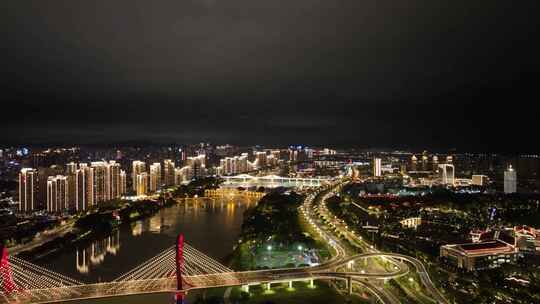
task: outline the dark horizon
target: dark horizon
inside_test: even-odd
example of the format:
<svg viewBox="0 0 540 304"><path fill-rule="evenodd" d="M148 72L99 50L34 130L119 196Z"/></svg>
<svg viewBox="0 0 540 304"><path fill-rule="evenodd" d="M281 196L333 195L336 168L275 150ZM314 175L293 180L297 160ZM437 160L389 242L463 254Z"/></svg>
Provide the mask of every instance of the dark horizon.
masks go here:
<svg viewBox="0 0 540 304"><path fill-rule="evenodd" d="M4 3L0 14L2 27L0 55L4 78L1 83L3 104L0 145L44 145L48 144L111 145L126 143L156 144L210 142L243 145L303 145L401 149L456 150L470 152L537 153L540 149L540 141L536 140L538 112L537 108L540 62L536 34L539 24L535 1L478 3L467 1L362 1L329 2L313 0L261 2L241 0L222 2L210 0L151 2L142 1L46 2L21 1Z"/></svg>

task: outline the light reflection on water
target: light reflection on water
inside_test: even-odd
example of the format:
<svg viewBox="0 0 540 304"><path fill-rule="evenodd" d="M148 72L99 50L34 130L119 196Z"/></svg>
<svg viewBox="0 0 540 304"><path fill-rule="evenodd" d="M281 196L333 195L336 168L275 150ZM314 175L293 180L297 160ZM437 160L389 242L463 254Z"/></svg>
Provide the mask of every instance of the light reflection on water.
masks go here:
<svg viewBox="0 0 540 304"><path fill-rule="evenodd" d="M90 269L99 265L103 262L108 255L116 255L120 249L120 231L116 230L111 233L111 235L103 239L94 241L88 246L84 249L76 248L76 268L79 273L86 274L90 272Z"/></svg>
<svg viewBox="0 0 540 304"><path fill-rule="evenodd" d="M247 208L256 204L256 199L244 197L228 197L224 198L210 199L204 198L190 199L186 202L162 210L152 217L121 226L109 235L51 255L37 263L86 283L109 281L128 271L159 253L170 246L174 245L176 236L180 232L185 234L188 243L217 260L223 261L226 256L230 254L239 234L242 221L242 215Z"/></svg>

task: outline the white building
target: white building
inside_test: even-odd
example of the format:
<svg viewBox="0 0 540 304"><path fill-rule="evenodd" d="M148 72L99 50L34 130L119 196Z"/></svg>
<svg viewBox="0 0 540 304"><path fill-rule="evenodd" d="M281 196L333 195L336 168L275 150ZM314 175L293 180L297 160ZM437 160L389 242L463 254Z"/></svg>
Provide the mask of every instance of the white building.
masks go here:
<svg viewBox="0 0 540 304"><path fill-rule="evenodd" d="M486 175L472 175L472 185L479 186L486 186L488 182L489 179L488 178Z"/></svg>
<svg viewBox="0 0 540 304"><path fill-rule="evenodd" d="M161 184L161 164L159 163L155 163L151 165L150 166L150 178L149 191L151 192L155 192L160 188Z"/></svg>
<svg viewBox="0 0 540 304"><path fill-rule="evenodd" d="M516 172L511 165L510 165L506 171L504 173L504 193L508 194L517 192L517 176Z"/></svg>
<svg viewBox="0 0 540 304"><path fill-rule="evenodd" d="M439 173L441 181L442 184L447 185L454 185L455 183L455 170L454 165L450 164L440 164L439 167Z"/></svg>
<svg viewBox="0 0 540 304"><path fill-rule="evenodd" d="M145 162L136 160L132 162L132 188L134 192L137 192L137 181L138 177L141 173L146 172L146 166Z"/></svg>
<svg viewBox="0 0 540 304"><path fill-rule="evenodd" d="M81 163L75 173L75 207L76 211L85 211L89 207L94 204L94 170L85 163Z"/></svg>
<svg viewBox="0 0 540 304"><path fill-rule="evenodd" d="M148 174L145 172L141 172L143 173L138 174L136 178L136 195L138 196L142 196L148 194Z"/></svg>
<svg viewBox="0 0 540 304"><path fill-rule="evenodd" d="M37 207L36 203L37 195L38 182L37 181L37 170L30 168L24 168L20 170L19 177L19 211L24 212L28 212L32 211Z"/></svg>
<svg viewBox="0 0 540 304"><path fill-rule="evenodd" d="M47 202L46 207L48 212L62 212L68 208L68 179L66 176L58 175L48 177L47 184Z"/></svg>
<svg viewBox="0 0 540 304"><path fill-rule="evenodd" d="M206 174L206 156L205 154L201 154L195 157L188 157L186 163L187 165L190 169L191 176L189 176L189 179L193 178L204 177Z"/></svg>
<svg viewBox="0 0 540 304"><path fill-rule="evenodd" d="M259 169L267 166L267 156L266 152L256 152L255 155L255 163L257 168Z"/></svg>
<svg viewBox="0 0 540 304"><path fill-rule="evenodd" d="M376 177L380 177L381 175L381 167L382 169L381 159L379 158L374 158L373 163L373 176Z"/></svg>
<svg viewBox="0 0 540 304"><path fill-rule="evenodd" d="M165 159L164 162L164 184L167 186L171 186L175 184L174 180L175 172L175 164L173 160L169 159Z"/></svg>

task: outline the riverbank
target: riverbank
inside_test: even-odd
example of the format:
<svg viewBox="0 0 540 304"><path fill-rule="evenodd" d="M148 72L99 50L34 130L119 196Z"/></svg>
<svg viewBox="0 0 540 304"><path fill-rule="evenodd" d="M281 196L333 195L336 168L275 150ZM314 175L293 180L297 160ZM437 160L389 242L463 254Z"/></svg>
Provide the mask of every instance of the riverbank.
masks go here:
<svg viewBox="0 0 540 304"><path fill-rule="evenodd" d="M245 212L241 234L232 256L231 267L236 270L250 270L292 267L304 267L320 263L321 256L328 256L327 249L316 241L303 231L299 219L298 208L305 197L294 192L284 192L274 191L263 197L255 207Z"/></svg>
<svg viewBox="0 0 540 304"><path fill-rule="evenodd" d="M34 261L46 258L50 254L88 243L95 239L105 237L109 235L121 225L128 225L139 220L155 215L159 210L176 204L175 200L167 200L161 201L146 200L133 202L120 200L104 203L101 207L75 219L69 232L67 232L36 247L31 247L27 250L22 251L17 253L21 258Z"/></svg>
<svg viewBox="0 0 540 304"><path fill-rule="evenodd" d="M135 222L155 215L162 209L175 205L182 199L196 197L204 195L205 191L218 188L221 181L216 178L210 177L192 181L188 185L184 185L162 191L160 195L155 199L145 199L136 201L117 199L102 203L89 209L86 213L78 215L72 218L69 228L62 228L64 231L56 237L41 241L36 239L28 244L26 249L17 250L15 253L25 259L34 261L42 259L53 253L88 243L95 239L102 238L109 235L121 225L129 225Z"/></svg>

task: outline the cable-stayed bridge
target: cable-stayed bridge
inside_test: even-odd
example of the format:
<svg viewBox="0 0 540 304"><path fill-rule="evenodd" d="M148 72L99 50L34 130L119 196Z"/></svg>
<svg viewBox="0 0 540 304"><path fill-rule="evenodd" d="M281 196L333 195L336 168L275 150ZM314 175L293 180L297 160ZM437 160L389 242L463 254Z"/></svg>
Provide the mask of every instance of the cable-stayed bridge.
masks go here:
<svg viewBox="0 0 540 304"><path fill-rule="evenodd" d="M0 303L42 303L140 294L168 292L175 293L180 300L188 290L230 286L244 286L285 282L325 279L344 280L352 288L353 283L363 285L384 303L384 296L369 288L369 283L360 281L360 279L391 279L406 275L409 271L409 267L402 263L396 264L394 271L378 273L366 273L349 270L353 261L383 256L407 261L408 257L395 254L365 253L350 257L343 256L321 265L313 267L281 269L235 272L184 242L180 235L178 243L112 281L103 283L86 284L15 257L9 257L6 248L2 249L2 259L0 269L2 292L0 296Z"/></svg>
<svg viewBox="0 0 540 304"><path fill-rule="evenodd" d="M377 281L397 278L408 274L412 265L430 295L438 303L449 303L441 293L433 285L423 264L416 259L405 255L370 251L355 255L348 254L337 238L320 227L312 219L313 215L309 207L313 199L313 195L305 201L302 212L320 235L337 253L328 261L320 265L312 267L235 272L184 242L183 234L178 236L176 244L110 282L86 284L18 258L9 256L7 249L0 245L0 303L45 303L84 299L111 297L140 294L169 292L175 294L177 303L183 303L184 295L191 290L218 287L241 286L247 291L250 285L268 284L286 282L322 279L343 280L351 294L353 284L359 285L371 293L382 303L400 303L391 294L373 284ZM373 258L381 258L392 264L391 270L372 271L355 268L355 261Z"/></svg>

